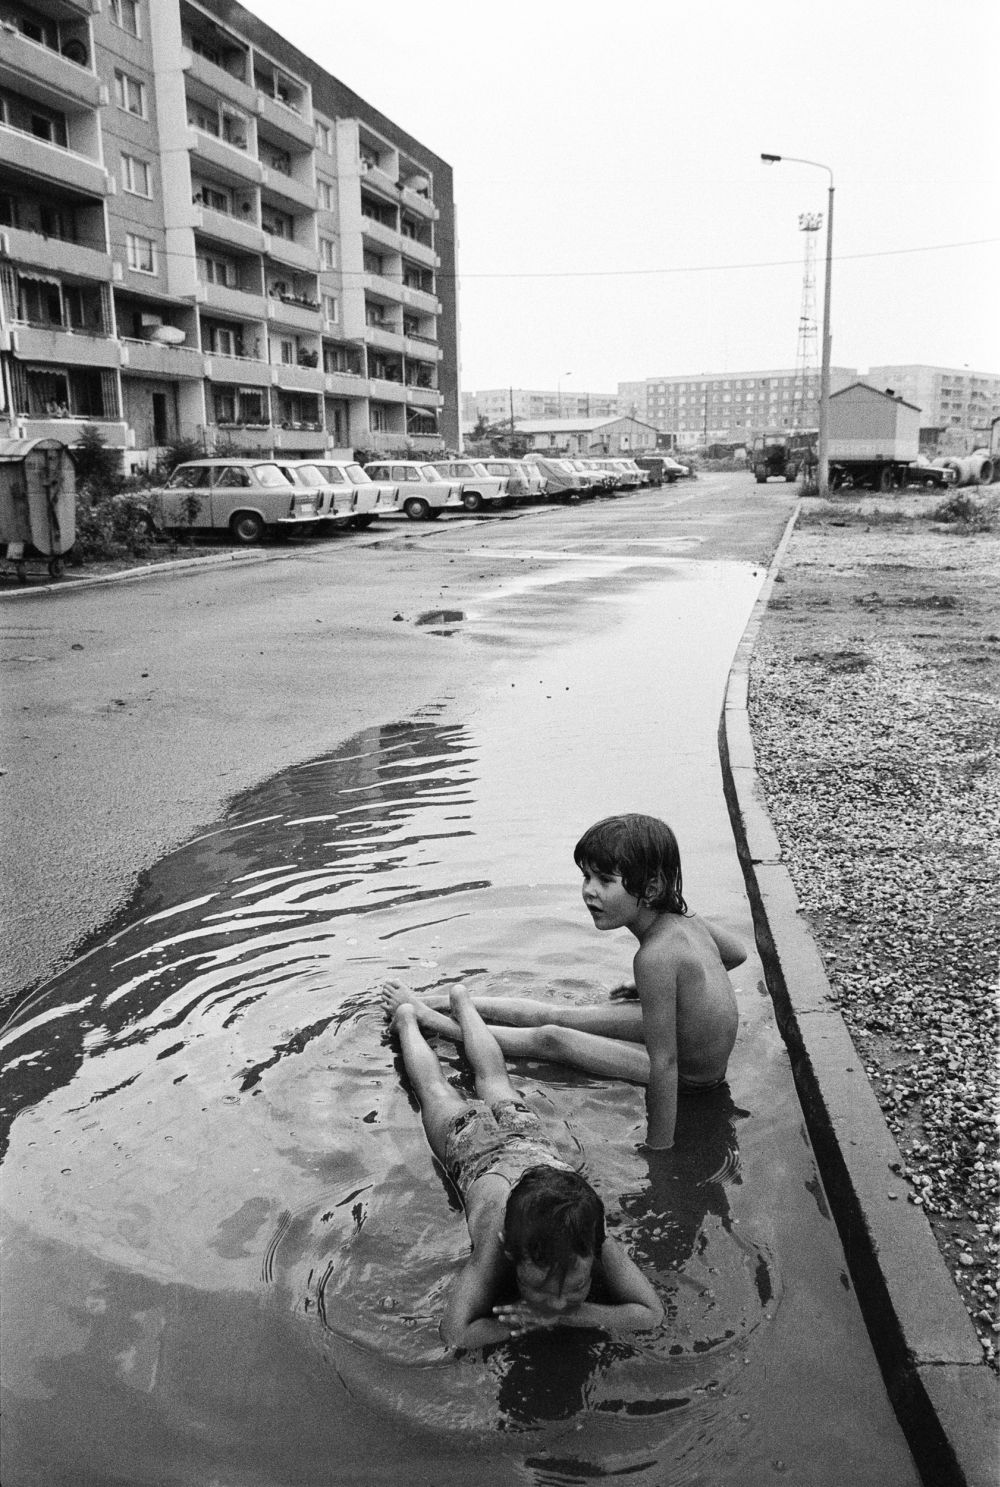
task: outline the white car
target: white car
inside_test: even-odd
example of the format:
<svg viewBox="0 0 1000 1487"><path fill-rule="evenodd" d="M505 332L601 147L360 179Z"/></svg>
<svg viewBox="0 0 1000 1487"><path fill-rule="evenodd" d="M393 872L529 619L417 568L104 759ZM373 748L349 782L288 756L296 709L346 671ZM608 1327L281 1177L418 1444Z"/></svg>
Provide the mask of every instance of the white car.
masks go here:
<svg viewBox="0 0 1000 1487"><path fill-rule="evenodd" d="M371 462L363 468L374 482L387 482L397 488L393 509L404 512L411 520L435 520L445 508L462 508L461 481L443 477L433 464L424 461L390 460Z"/></svg>
<svg viewBox="0 0 1000 1487"><path fill-rule="evenodd" d="M285 468L289 468L300 482L323 492L317 502L317 508L325 523L359 529L369 527L382 511L395 510L397 487L389 482L375 482L360 465L354 462L319 459L283 462Z"/></svg>
<svg viewBox="0 0 1000 1487"><path fill-rule="evenodd" d="M307 532L316 529L318 515L314 492L303 489L274 459L206 458L177 465L165 485L151 490L148 497L149 514L155 528L166 530L227 530L235 543L248 545L260 542L267 532L287 532L294 527Z"/></svg>
<svg viewBox="0 0 1000 1487"><path fill-rule="evenodd" d="M474 512L481 510L486 503L496 506L507 500L508 483L506 478L490 474L482 462L456 458L442 461L434 461L434 467L443 478L461 481L461 497L463 506L467 511Z"/></svg>
<svg viewBox="0 0 1000 1487"><path fill-rule="evenodd" d="M506 478L508 483L508 495L512 500L539 499L544 498L546 482L537 465L523 461L512 459L486 459L481 462L489 474Z"/></svg>

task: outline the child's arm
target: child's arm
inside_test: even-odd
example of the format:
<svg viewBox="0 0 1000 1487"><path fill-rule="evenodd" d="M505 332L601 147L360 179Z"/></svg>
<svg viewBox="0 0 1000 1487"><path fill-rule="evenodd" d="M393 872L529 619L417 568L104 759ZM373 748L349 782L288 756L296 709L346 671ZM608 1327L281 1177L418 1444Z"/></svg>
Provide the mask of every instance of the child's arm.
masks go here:
<svg viewBox="0 0 1000 1487"><path fill-rule="evenodd" d="M726 971L732 970L747 960L747 951L743 942L719 921L699 916L717 946Z"/></svg>
<svg viewBox="0 0 1000 1487"><path fill-rule="evenodd" d="M493 1302L499 1293L506 1263L497 1237L495 1245L488 1243L476 1247L451 1287L440 1332L447 1347L476 1348L508 1340L512 1334L510 1326L493 1315Z"/></svg>
<svg viewBox="0 0 1000 1487"><path fill-rule="evenodd" d="M495 1309L507 1329L506 1336L518 1336L528 1332L559 1326L600 1328L611 1332L628 1332L648 1330L658 1326L663 1318L663 1307L654 1288L618 1241L608 1236L602 1248L600 1262L606 1284L615 1300L605 1304L586 1301L571 1309L561 1312L538 1311L522 1300Z"/></svg>
<svg viewBox="0 0 1000 1487"><path fill-rule="evenodd" d="M674 1142L678 1088L678 1066L676 1032L677 967L673 958L663 945L640 947L634 958L635 982L642 1010L644 1039L649 1057L650 1071L646 1097L647 1115L646 1147L658 1150L670 1149Z"/></svg>

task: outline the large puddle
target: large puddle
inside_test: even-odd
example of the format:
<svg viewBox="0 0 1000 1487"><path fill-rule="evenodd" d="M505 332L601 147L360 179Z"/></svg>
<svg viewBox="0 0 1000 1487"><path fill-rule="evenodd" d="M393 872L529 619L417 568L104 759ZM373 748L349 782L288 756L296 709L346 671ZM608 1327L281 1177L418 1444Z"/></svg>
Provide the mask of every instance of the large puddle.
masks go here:
<svg viewBox="0 0 1000 1487"><path fill-rule="evenodd" d="M570 849L583 826L614 809L649 809L674 821L681 841L689 901L750 927L718 781L715 731L726 671L761 578L745 565L690 565L635 589L533 585L441 622L441 643L503 645L512 625L564 638L540 660L514 661L474 694L370 731L246 794L221 824L159 863L117 934L23 1006L4 1036L5 1486L163 1483L245 1487L341 1483L568 1483L615 1475L650 1484L913 1480L858 1320L755 958L738 972L743 1025L728 1090L682 1105L675 1152L654 1157L635 1148L644 1128L641 1091L539 1063L515 1065L517 1083L606 1199L611 1224L656 1281L668 1313L658 1333L620 1341L570 1330L455 1358L437 1338L442 1296L468 1249L462 1212L432 1160L371 990L387 974L437 989L462 978L478 991L596 1001L629 972L628 938L597 935L582 909ZM461 1056L443 1047L455 1083L469 1088Z"/></svg>

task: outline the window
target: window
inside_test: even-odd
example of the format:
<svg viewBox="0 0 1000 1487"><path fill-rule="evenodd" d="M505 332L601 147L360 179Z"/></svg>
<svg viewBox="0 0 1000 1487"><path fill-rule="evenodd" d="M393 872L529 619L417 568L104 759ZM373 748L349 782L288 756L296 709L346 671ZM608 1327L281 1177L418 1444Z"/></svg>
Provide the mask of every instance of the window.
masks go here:
<svg viewBox="0 0 1000 1487"><path fill-rule="evenodd" d="M324 180L320 180L318 188L319 199L321 208L328 211L333 211L335 204L333 183Z"/></svg>
<svg viewBox="0 0 1000 1487"><path fill-rule="evenodd" d="M210 353L231 357L239 355L239 349L236 332L228 327L215 325L208 328L208 349Z"/></svg>
<svg viewBox="0 0 1000 1487"><path fill-rule="evenodd" d="M203 204L212 210L224 214L231 214L231 198L230 193L210 186L204 185L201 190L201 199Z"/></svg>
<svg viewBox="0 0 1000 1487"><path fill-rule="evenodd" d="M210 283L232 288L237 287L238 281L236 265L233 261L222 257L203 255L198 259L199 269L199 276L203 282Z"/></svg>
<svg viewBox="0 0 1000 1487"><path fill-rule="evenodd" d="M109 10L113 24L135 37L139 37L139 7L138 0L109 0Z"/></svg>
<svg viewBox="0 0 1000 1487"><path fill-rule="evenodd" d="M115 70L115 90L117 107L140 118L146 118L145 85L128 74Z"/></svg>
<svg viewBox="0 0 1000 1487"><path fill-rule="evenodd" d="M335 323L339 322L339 302L336 296L329 295L323 295L323 310L325 318L330 322Z"/></svg>
<svg viewBox="0 0 1000 1487"><path fill-rule="evenodd" d="M387 406L371 402L369 412L369 424L371 432L387 432L389 428L389 419L390 411Z"/></svg>
<svg viewBox="0 0 1000 1487"><path fill-rule="evenodd" d="M121 158L121 183L124 191L147 198L152 196L150 164L140 158L122 153Z"/></svg>
<svg viewBox="0 0 1000 1487"><path fill-rule="evenodd" d="M337 244L333 239L320 237L320 246L321 265L323 269L333 269L337 267Z"/></svg>
<svg viewBox="0 0 1000 1487"><path fill-rule="evenodd" d="M280 342L280 358L282 365L295 365L296 351L295 342L290 339L282 339Z"/></svg>
<svg viewBox="0 0 1000 1487"><path fill-rule="evenodd" d="M332 156L333 150L332 130L326 125L318 122L317 127L317 147L323 152Z"/></svg>
<svg viewBox="0 0 1000 1487"><path fill-rule="evenodd" d="M128 263L130 268L139 272L156 273L155 245L152 239L133 233L126 233L126 239Z"/></svg>
<svg viewBox="0 0 1000 1487"><path fill-rule="evenodd" d="M188 109L188 123L202 132L210 134L217 138L222 136L218 115L215 110L209 110L198 104L191 104Z"/></svg>

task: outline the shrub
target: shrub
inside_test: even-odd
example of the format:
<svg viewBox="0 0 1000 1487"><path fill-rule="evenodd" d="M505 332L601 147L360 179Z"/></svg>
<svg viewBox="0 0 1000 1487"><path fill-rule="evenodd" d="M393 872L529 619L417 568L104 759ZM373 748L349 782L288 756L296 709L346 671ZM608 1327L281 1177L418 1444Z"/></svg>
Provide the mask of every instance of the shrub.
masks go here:
<svg viewBox="0 0 1000 1487"><path fill-rule="evenodd" d="M117 450L108 448L100 429L93 425L87 425L83 429L78 443L70 449L76 476L77 490L88 489L97 494L118 489L123 481L121 453Z"/></svg>
<svg viewBox="0 0 1000 1487"><path fill-rule="evenodd" d="M956 491L931 511L931 519L937 522L955 525L968 532L991 531L996 523L997 511L995 504L991 503L985 504L978 502L964 491Z"/></svg>
<svg viewBox="0 0 1000 1487"><path fill-rule="evenodd" d="M164 482L177 466L204 457L204 448L200 439L179 437L170 441L164 447L157 461L156 478Z"/></svg>
<svg viewBox="0 0 1000 1487"><path fill-rule="evenodd" d="M92 500L85 499L78 504L76 518L76 539L73 551L74 560L80 562L148 555L153 541L144 505L134 494L106 492Z"/></svg>

